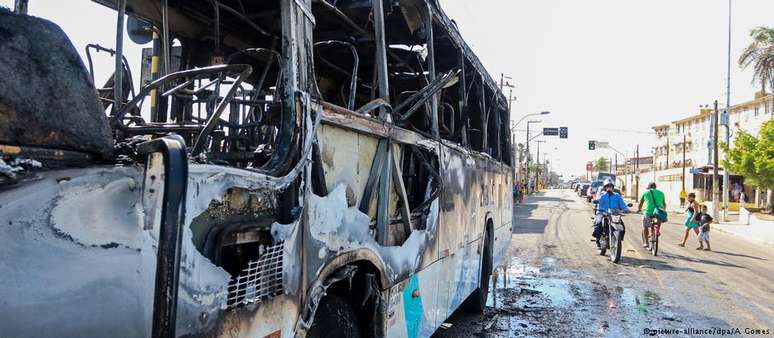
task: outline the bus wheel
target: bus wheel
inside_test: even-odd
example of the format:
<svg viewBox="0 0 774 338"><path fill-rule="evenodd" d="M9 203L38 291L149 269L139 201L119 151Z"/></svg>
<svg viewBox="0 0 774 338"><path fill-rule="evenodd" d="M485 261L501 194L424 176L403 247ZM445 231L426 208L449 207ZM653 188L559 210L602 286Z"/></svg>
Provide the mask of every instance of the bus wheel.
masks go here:
<svg viewBox="0 0 774 338"><path fill-rule="evenodd" d="M481 268L480 273L480 283L478 288L474 290L466 300L463 305L466 311L479 314L483 313L486 305L489 292L490 277L492 272L492 247L489 233L485 239L485 246L483 251Z"/></svg>
<svg viewBox="0 0 774 338"><path fill-rule="evenodd" d="M307 337L314 338L337 338L341 337L352 338L360 338L361 334L356 315L349 303L344 299L335 295L327 295L321 301L316 312L313 323L308 332Z"/></svg>

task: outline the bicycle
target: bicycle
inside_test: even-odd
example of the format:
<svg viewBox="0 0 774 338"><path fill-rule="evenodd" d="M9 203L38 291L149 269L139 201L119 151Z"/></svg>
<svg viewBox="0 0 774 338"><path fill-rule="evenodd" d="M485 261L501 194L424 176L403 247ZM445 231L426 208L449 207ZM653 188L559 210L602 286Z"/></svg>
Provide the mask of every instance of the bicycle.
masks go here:
<svg viewBox="0 0 774 338"><path fill-rule="evenodd" d="M657 256L658 252L661 222L654 216L650 216L650 224L648 228L649 234L649 240L645 238L645 234L641 234L643 243L650 242L648 249L654 256Z"/></svg>

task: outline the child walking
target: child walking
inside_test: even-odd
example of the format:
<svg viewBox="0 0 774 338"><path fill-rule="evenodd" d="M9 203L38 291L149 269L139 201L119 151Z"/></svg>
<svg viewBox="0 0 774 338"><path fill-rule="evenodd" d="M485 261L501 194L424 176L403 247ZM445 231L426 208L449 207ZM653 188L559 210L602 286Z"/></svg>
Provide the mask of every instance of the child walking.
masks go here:
<svg viewBox="0 0 774 338"><path fill-rule="evenodd" d="M709 240L710 223L711 223L713 219L707 212L707 206L702 204L701 209L701 213L698 218L700 226L700 232L699 236L700 246L696 250L702 250L711 251ZM704 243L706 243L706 248L704 248Z"/></svg>

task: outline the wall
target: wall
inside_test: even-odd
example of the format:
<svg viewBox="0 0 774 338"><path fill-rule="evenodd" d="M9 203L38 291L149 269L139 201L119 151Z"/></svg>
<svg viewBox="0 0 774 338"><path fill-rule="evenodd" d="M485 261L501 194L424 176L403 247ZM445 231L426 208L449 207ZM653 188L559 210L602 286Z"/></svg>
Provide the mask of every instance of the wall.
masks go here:
<svg viewBox="0 0 774 338"><path fill-rule="evenodd" d="M664 193L667 204L667 209L672 210L677 210L681 209L679 196L682 189L682 181L679 177L682 173L682 168L671 168L673 169L656 171L656 187ZM639 193L638 199L644 192L649 184L654 181L654 172L651 170L641 172L640 176ZM692 192L693 188L693 176L686 167L686 173L685 188L687 192ZM696 198L701 202L704 199L700 196ZM631 193L627 193L629 196Z"/></svg>

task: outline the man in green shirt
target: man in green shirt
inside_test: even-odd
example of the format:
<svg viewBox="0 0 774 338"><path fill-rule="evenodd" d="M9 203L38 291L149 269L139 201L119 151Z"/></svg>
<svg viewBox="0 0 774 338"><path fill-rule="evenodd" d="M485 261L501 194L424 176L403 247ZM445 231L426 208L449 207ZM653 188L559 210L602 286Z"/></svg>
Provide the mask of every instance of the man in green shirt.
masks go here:
<svg viewBox="0 0 774 338"><path fill-rule="evenodd" d="M644 249L649 247L649 228L651 224L651 220L657 207L659 208L666 209L665 196L663 192L657 189L654 181L648 185L648 189L641 196L638 208L638 213L642 211L643 204L646 204L646 208L644 213L642 222L644 227L642 232L644 241L643 245Z"/></svg>

